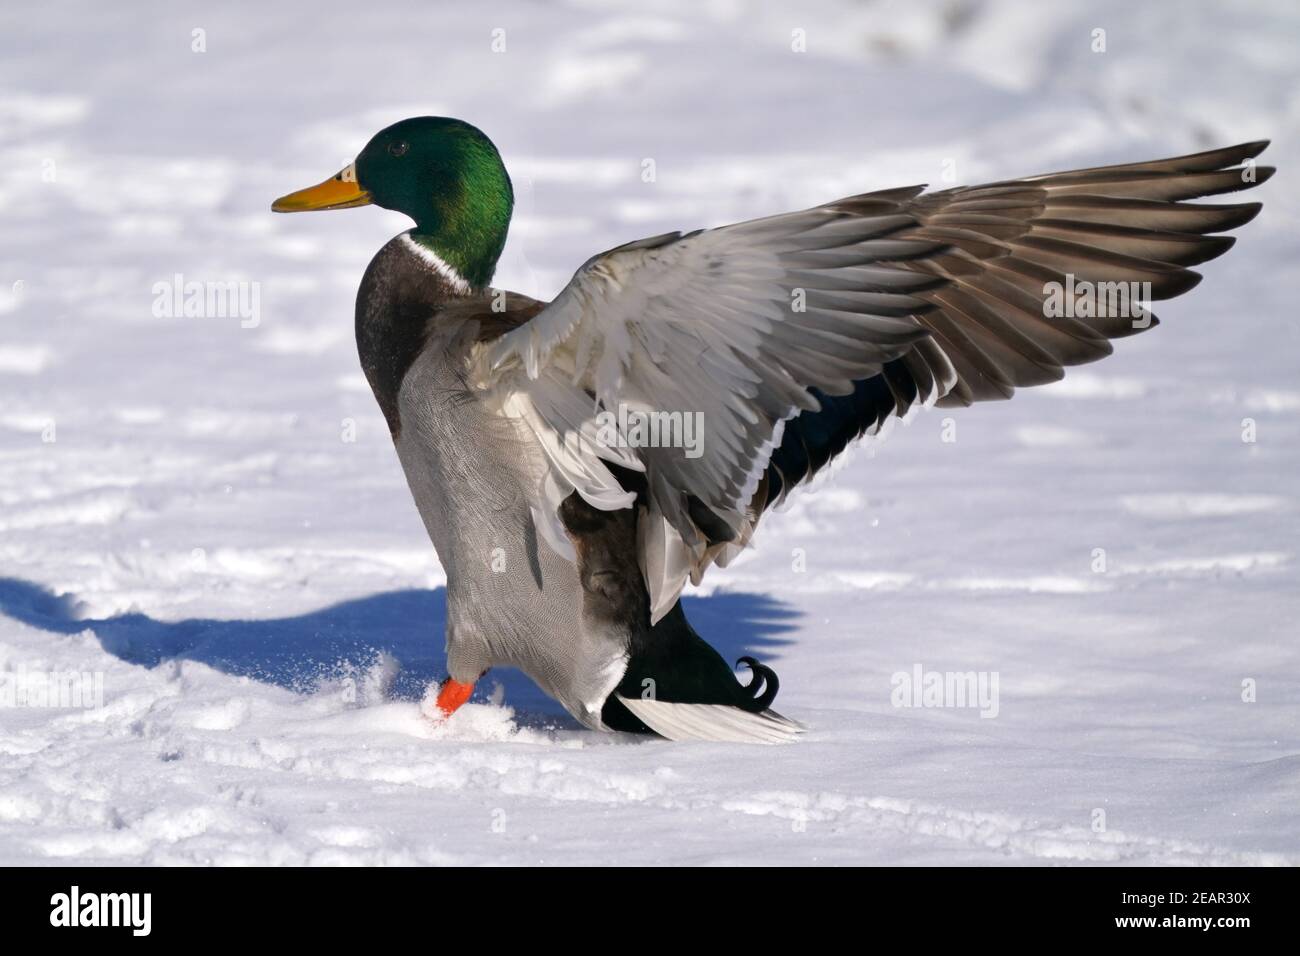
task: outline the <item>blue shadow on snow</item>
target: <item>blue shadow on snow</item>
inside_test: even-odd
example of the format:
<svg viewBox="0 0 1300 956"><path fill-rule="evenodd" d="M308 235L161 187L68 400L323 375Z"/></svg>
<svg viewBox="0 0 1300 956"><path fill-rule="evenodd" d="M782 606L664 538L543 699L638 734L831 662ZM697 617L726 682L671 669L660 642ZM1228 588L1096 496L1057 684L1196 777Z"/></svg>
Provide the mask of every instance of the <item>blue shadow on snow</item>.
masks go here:
<svg viewBox="0 0 1300 956"><path fill-rule="evenodd" d="M197 661L226 673L246 677L299 692L310 692L321 679L355 673L371 665L382 651L391 655L402 665L390 693L398 699L420 699L429 684L445 676L444 629L446 613L445 589L410 589L385 592L343 602L299 616L258 620L192 619L166 623L137 612L97 620L78 616L75 597L56 595L38 585L15 578L0 578L0 613L31 627L63 635L92 630L105 650L127 663L151 667L176 658ZM684 597L683 606L695 629L730 661L748 653L763 660L767 653L790 642L782 634L793 629L797 611L767 596L744 593L719 593L707 597ZM503 684L507 700L526 722L577 724L523 674L512 669L496 669L484 681L489 688L493 679Z"/></svg>

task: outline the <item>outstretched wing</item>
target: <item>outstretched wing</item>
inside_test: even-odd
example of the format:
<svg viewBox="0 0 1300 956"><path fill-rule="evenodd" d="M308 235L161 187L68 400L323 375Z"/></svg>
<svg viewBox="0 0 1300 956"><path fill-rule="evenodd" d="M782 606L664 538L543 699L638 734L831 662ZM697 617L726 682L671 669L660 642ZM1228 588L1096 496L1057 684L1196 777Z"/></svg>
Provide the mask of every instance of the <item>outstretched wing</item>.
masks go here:
<svg viewBox="0 0 1300 956"><path fill-rule="evenodd" d="M1149 301L1169 299L1197 285L1201 275L1187 268L1224 254L1236 240L1211 234L1238 228L1258 215L1260 203L1204 204L1186 200L1238 191L1266 181L1275 169L1247 164L1268 145L1262 141L1171 159L1067 172L918 196L909 206L919 222L906 236L949 241L952 250L905 266L949 281L921 297L939 307L917 319L932 334L909 354L886 365L881 374L856 382L852 394L820 397L821 408L790 420L770 462L759 511L813 475L856 439L879 431L892 418L904 415L929 391L933 370L946 358L957 372L957 382L938 400L939 407L1010 398L1015 388L1060 380L1066 367L1097 360L1113 351L1109 341L1158 325L1158 318L1143 308L1051 315L1055 285L1082 291L1089 281L1106 293L1105 284L1149 282Z"/></svg>
<svg viewBox="0 0 1300 956"><path fill-rule="evenodd" d="M1260 142L1172 159L1043 176L921 195L922 186L866 194L803 211L684 235L675 233L622 246L589 260L555 300L526 323L485 346L478 374L507 412L524 419L549 451L552 467L536 507L545 515L573 490L597 508L628 506L605 462L646 471L649 502L640 524L641 557L656 619L672 607L686 579L730 558L747 540L767 503L805 479L854 439L916 404L960 404L1010 396L1015 387L1057 380L1065 367L1108 355L1109 340L1155 324L1143 303L1179 295L1200 279L1187 267L1222 254L1233 240L1206 234L1236 227L1257 214L1258 204L1216 206L1187 203L1189 199L1242 189L1266 180L1273 170L1247 163L1267 145ZM685 416L704 425L701 444L681 447L644 447L647 429L629 435L656 412L671 437L685 438ZM1123 284L1123 308L1110 299L1080 296L1087 283Z"/></svg>

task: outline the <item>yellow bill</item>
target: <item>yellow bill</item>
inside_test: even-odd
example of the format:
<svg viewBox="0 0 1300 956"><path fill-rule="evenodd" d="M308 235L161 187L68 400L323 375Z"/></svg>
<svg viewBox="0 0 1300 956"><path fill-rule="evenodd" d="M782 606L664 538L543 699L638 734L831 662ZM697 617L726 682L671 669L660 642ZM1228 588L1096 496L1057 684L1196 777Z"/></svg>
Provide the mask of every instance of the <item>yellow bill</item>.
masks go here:
<svg viewBox="0 0 1300 956"><path fill-rule="evenodd" d="M276 212L295 212L349 208L370 204L372 198L356 181L355 164L351 164L334 176L316 185L289 194L276 199L272 205L272 210Z"/></svg>

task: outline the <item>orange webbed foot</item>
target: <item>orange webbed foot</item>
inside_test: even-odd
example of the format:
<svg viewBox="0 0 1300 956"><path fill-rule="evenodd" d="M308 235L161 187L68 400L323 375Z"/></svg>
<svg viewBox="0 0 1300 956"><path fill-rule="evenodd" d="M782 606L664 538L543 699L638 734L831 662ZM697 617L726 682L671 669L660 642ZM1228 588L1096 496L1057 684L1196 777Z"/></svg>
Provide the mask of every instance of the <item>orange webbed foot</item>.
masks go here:
<svg viewBox="0 0 1300 956"><path fill-rule="evenodd" d="M468 701L473 692L475 683L461 683L449 677L440 686L436 702L436 706L442 718L446 718Z"/></svg>

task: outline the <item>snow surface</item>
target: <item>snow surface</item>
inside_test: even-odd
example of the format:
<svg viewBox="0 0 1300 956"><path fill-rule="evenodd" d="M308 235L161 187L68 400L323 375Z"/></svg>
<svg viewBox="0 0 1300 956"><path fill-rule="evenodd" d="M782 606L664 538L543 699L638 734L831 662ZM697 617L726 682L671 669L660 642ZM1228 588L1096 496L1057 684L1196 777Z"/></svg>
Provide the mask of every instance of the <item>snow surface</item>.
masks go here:
<svg viewBox="0 0 1300 956"><path fill-rule="evenodd" d="M147 5L6 3L0 24L0 669L8 675L77 670L103 675L102 709L0 709L0 861L8 863L1300 863L1300 656L1295 639L1300 393L1297 312L1300 8L1291 3L805 3L684 3ZM964 182L1166 155L1267 136L1280 176L1256 194L1267 208L1192 294L1162 307L1160 329L1120 344L1114 357L1000 405L922 414L764 522L758 549L689 598L689 616L728 657L753 652L781 673L780 709L812 726L803 743L777 748L672 743L587 733L516 673L491 674L482 695L441 728L424 719L426 689L442 672L443 574L426 540L352 346L352 296L369 256L406 221L376 208L316 216L272 217L270 199L336 172L381 125L422 112L462 116L490 132L512 168L521 201L497 284L550 296L590 254L642 235L744 219L898 184ZM999 710L894 708L890 676L913 668L997 673ZM153 287L179 273L188 281L258 282L261 319L155 317Z"/></svg>

